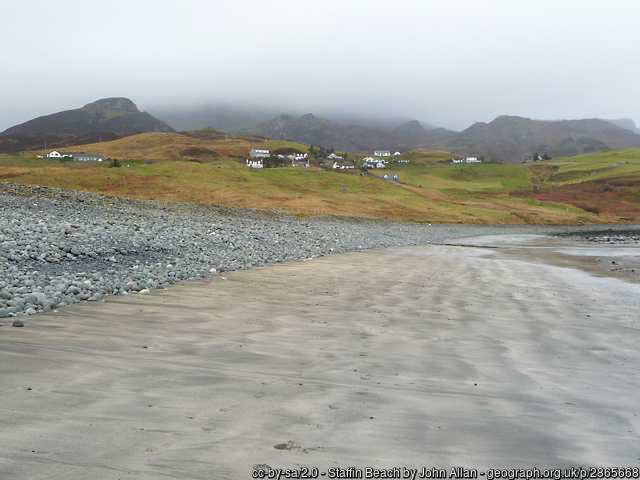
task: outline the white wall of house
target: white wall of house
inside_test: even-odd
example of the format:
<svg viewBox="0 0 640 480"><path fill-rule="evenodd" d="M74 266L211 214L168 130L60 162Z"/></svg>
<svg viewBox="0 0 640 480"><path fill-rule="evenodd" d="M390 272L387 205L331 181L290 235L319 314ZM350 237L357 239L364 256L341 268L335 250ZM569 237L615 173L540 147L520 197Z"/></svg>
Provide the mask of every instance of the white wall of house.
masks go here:
<svg viewBox="0 0 640 480"><path fill-rule="evenodd" d="M264 168L263 161L262 159L255 160L247 159L245 163L246 163L246 165L252 168L260 169Z"/></svg>
<svg viewBox="0 0 640 480"><path fill-rule="evenodd" d="M74 160L75 161L95 161L102 162L104 158L104 157L100 155L78 153L80 154L74 154L73 158Z"/></svg>

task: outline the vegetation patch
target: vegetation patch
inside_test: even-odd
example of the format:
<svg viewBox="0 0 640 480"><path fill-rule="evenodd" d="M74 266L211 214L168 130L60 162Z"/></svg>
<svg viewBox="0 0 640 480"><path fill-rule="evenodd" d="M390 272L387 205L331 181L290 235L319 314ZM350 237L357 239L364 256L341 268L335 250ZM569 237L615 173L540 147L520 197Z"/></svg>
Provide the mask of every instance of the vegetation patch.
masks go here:
<svg viewBox="0 0 640 480"><path fill-rule="evenodd" d="M257 169L247 167L243 161L252 147L269 148L271 152L308 152L309 146L296 142L258 140L254 137L197 138L191 135L148 133L105 142L81 146L81 150L120 159L121 168L109 168L109 162L59 162L54 159L0 155L0 180L109 193L136 198L218 204L280 210L300 215L323 214L392 218L425 222L510 223L551 223L560 224L621 222L640 219L640 150L624 150L525 164L451 164L448 152L414 151L410 163L388 163L386 169L373 173L356 170L347 172L318 167L284 167ZM398 174L399 182L389 182L378 177L380 173ZM208 132L209 137L216 137L216 132Z"/></svg>
<svg viewBox="0 0 640 480"><path fill-rule="evenodd" d="M590 213L609 216L619 220L640 221L640 176L634 177L612 178L604 180L591 182L583 182L571 185L566 185L527 192L520 192L515 195L544 201L571 205Z"/></svg>
<svg viewBox="0 0 640 480"><path fill-rule="evenodd" d="M220 155L216 152L206 147L200 146L190 146L181 151L180 154L181 156L192 157L219 157Z"/></svg>

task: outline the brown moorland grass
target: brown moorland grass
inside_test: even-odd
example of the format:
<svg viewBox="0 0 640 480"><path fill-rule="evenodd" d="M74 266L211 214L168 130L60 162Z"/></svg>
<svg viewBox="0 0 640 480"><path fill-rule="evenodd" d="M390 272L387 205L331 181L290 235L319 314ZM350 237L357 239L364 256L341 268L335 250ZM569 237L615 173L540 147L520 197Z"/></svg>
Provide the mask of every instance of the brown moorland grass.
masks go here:
<svg viewBox="0 0 640 480"><path fill-rule="evenodd" d="M575 209L569 210L508 196L456 195L431 188L410 186L384 180L376 176L364 176L317 169L283 168L256 170L247 167L239 160L219 159L204 163L178 161L130 162L121 168L109 168L106 163L59 162L46 159L33 160L0 156L0 177L22 183L91 191L142 199L163 200L198 203L211 203L254 208L280 210L302 215L313 214L327 214L391 218L431 222L492 223L548 223L567 224L605 221L604 217Z"/></svg>
<svg viewBox="0 0 640 480"><path fill-rule="evenodd" d="M173 160L188 159L191 155L182 153L190 149L207 149L214 152L214 157L246 157L253 147L265 148L265 141L254 137L242 136L229 136L225 138L208 138L202 139L187 135L156 132L151 132L125 137L114 141L82 145L59 150L66 150L99 154L105 157L124 159L147 160ZM280 141L266 141L266 147L271 149L280 148L294 148L307 150L307 146L298 142ZM30 156L45 155L51 150L42 150L40 151L28 152Z"/></svg>
<svg viewBox="0 0 640 480"><path fill-rule="evenodd" d="M532 198L538 200L572 205L585 211L605 217L611 217L615 216L632 221L640 221L640 176L626 177L604 179L592 182L586 182L543 189L536 191L519 192L514 194L526 198Z"/></svg>
<svg viewBox="0 0 640 480"><path fill-rule="evenodd" d="M639 218L640 198L633 195L635 184L626 186L634 167L638 151L611 151L599 156L586 156L530 166L498 165L463 167L440 164L437 160L452 156L446 152L414 151L415 161L405 165L396 164L398 173L409 183L384 181L376 175L309 168L280 168L257 170L245 167L243 160L252 147L289 148L305 151L309 148L299 142L269 141L253 137L231 137L212 131L190 135L155 133L136 135L114 141L69 148L127 160L124 168L110 168L104 163L78 163L67 161L0 156L0 180L86 190L136 198L217 204L289 211L298 214L328 214L394 218L430 222L582 224L632 221ZM561 168L564 176L572 176L571 164L582 182L584 172L599 166L603 171L582 186L561 187L552 180ZM625 173L625 177L603 184L611 175Z"/></svg>

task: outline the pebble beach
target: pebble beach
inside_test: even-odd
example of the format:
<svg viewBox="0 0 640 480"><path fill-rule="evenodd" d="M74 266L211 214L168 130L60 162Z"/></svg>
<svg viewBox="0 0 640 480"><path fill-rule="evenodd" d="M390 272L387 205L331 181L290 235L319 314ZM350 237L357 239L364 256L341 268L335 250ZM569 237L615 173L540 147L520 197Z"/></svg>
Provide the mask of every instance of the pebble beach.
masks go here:
<svg viewBox="0 0 640 480"><path fill-rule="evenodd" d="M486 476L495 468L639 467L638 352L638 229L634 226L549 227L421 224L341 218L294 216L216 206L152 202L5 183L0 186L0 352L2 401L0 405L0 471L4 479L120 478L273 478L286 472L316 471L318 478L348 472L430 471L465 466Z"/></svg>
<svg viewBox="0 0 640 480"><path fill-rule="evenodd" d="M211 205L145 201L92 193L0 182L0 318L25 316L53 310L82 301L102 301L113 295L146 294L155 288L275 263L287 262L345 252L394 246L445 244L459 238L482 235L516 234L589 235L592 241L607 239L630 240L629 227L590 226L586 227L496 226L421 224L339 217L299 217L277 213ZM616 237L615 230L625 232Z"/></svg>

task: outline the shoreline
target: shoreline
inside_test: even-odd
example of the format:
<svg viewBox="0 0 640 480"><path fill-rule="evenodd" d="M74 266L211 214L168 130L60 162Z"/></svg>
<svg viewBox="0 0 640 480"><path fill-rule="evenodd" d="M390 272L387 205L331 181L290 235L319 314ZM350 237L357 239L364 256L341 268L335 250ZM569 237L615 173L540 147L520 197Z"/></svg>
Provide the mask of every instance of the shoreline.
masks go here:
<svg viewBox="0 0 640 480"><path fill-rule="evenodd" d="M154 479L168 472L183 479L250 478L254 469L279 468L453 468L559 468L618 465L636 466L640 422L635 393L640 386L636 373L640 364L638 306L639 285L516 258L496 249L431 245L361 251L261 267L160 289L149 294L117 297L106 303L82 303L30 319L29 329L0 329L3 399L0 420L0 442L7 447L0 456L0 469L12 478L111 478L115 475Z"/></svg>
<svg viewBox="0 0 640 480"><path fill-rule="evenodd" d="M24 317L54 310L83 301L101 302L109 297L150 291L187 280L196 280L233 271L351 251L413 245L447 244L462 238L483 235L542 234L549 235L596 235L620 232L640 232L640 225L599 225L577 226L428 224L416 224L384 220L326 217L299 218L285 214L207 205L144 201L84 192L3 183L0 190L16 196L1 196L0 217L0 318Z"/></svg>

